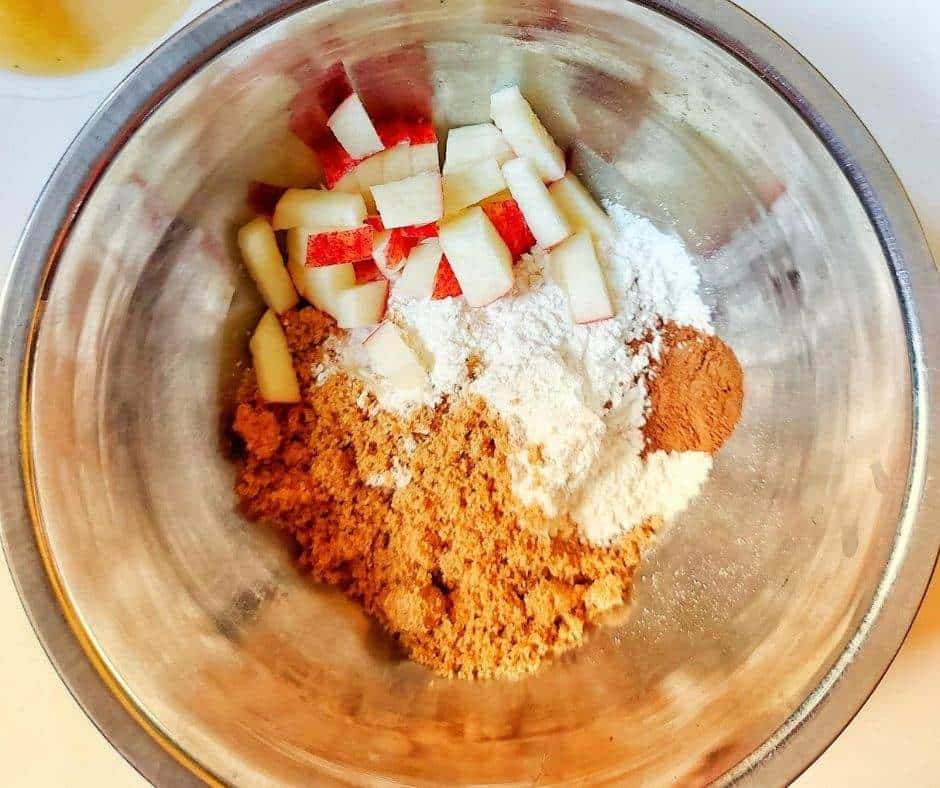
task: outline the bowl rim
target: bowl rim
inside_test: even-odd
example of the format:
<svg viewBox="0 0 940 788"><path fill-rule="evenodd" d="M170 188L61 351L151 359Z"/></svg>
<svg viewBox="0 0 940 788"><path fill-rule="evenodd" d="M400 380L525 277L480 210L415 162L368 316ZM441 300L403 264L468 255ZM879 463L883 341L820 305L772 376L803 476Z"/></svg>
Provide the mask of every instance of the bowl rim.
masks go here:
<svg viewBox="0 0 940 788"><path fill-rule="evenodd" d="M940 468L940 461L928 438L940 430L940 417L928 408L939 384L927 371L940 360L940 310L917 311L913 295L923 304L940 303L940 281L921 226L901 182L869 131L833 86L805 58L767 26L729 0L625 0L666 16L709 40L746 65L790 104L825 146L850 183L876 231L893 278L905 328L912 383L912 454L905 504L874 600L842 654L800 705L763 744L719 778L719 785L785 784L800 774L834 741L868 699L896 656L924 597L940 548L940 530L930 525L940 508L940 486L926 483ZM44 294L60 252L83 203L107 165L143 121L171 93L208 62L251 33L321 0L226 0L185 26L140 63L109 95L71 143L42 190L19 241L0 298L0 392L5 395L0 428L0 537L14 584L37 636L61 679L92 722L137 771L155 785L194 786L221 781L155 727L127 695L85 634L61 587L35 507L28 449L28 387L32 344L41 315Z"/></svg>

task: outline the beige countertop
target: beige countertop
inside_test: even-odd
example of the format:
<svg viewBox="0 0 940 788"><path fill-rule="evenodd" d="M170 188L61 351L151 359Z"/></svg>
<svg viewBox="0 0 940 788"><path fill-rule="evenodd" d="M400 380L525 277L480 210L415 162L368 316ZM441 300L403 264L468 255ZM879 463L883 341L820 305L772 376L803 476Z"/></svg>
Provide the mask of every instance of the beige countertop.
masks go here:
<svg viewBox="0 0 940 788"><path fill-rule="evenodd" d="M940 4L932 0L795 0L745 0L741 4L794 44L833 82L872 130L905 182L930 238L935 256L940 257L940 51ZM113 750L79 709L53 670L33 634L7 574L0 569L0 631L4 632L4 657L0 671L0 763L4 764L4 786L16 787L145 786L143 779ZM924 606L898 658L865 707L828 751L798 781L799 788L845 785L864 788L887 785L940 786L940 748L937 741L935 715L940 694L940 583L936 577ZM0 86L0 142L0 165L5 187L0 192L0 274L4 271L32 202L70 139L110 87L102 84L78 97L46 99L5 96ZM20 155L28 137L30 156Z"/></svg>

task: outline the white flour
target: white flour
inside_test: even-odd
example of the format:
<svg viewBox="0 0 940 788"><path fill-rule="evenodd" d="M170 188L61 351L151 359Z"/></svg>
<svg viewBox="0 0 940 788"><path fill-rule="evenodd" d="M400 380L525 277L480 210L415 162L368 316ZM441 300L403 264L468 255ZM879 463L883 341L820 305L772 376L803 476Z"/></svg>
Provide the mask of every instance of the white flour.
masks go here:
<svg viewBox="0 0 940 788"><path fill-rule="evenodd" d="M480 395L506 420L515 449L509 460L515 492L523 502L539 505L548 515L572 514L586 537L596 543L607 543L651 514L670 516L684 509L709 474L710 456L696 453L656 453L641 461L643 416L648 403L643 374L660 350L659 321L672 321L710 332L709 312L698 295L699 275L680 241L657 230L649 221L616 206L607 206L617 231L611 242L602 248L607 284L617 313L614 318L585 326L572 323L565 294L552 278L548 254L536 250L517 265L515 292L483 308L468 308L463 298L419 301L395 299L393 287L387 318L402 327L429 367L432 389L422 402L404 399L398 391L373 375L360 345L368 330L353 330L336 348L341 364L362 378L382 409L403 413L419 405L432 405L443 396ZM469 379L467 361L474 356L480 359L476 378ZM529 446L540 448L541 461L533 461ZM336 367L329 363L319 372L323 378ZM407 476L392 474L399 483L407 484Z"/></svg>

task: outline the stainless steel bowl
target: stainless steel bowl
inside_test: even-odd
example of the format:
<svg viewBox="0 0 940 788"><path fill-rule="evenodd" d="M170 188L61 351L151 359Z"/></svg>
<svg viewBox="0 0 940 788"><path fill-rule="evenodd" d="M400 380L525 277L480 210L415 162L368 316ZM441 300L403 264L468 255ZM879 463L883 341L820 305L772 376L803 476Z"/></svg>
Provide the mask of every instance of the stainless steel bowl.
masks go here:
<svg viewBox="0 0 940 788"><path fill-rule="evenodd" d="M924 591L938 549L936 452L927 445L938 419L927 403L938 385L928 372L938 363L938 279L917 220L891 168L857 118L828 84L783 41L723 0L523 2L247 2L222 3L159 49L108 99L68 151L36 206L16 255L2 305L2 529L9 563L37 632L70 689L106 735L153 783L178 786L204 778L245 785L358 783L617 784L781 783L797 774L831 741L865 700L899 647ZM717 325L744 362L748 391L744 416L702 499L663 540L641 575L633 618L524 682L445 682L400 659L356 608L297 575L285 545L233 513L232 470L220 450L219 411L256 305L231 252L232 229L242 218L246 180L285 165L287 107L300 84L339 59L345 60L368 103L428 108L441 126L483 120L490 90L518 81L590 184L683 237L699 262Z"/></svg>

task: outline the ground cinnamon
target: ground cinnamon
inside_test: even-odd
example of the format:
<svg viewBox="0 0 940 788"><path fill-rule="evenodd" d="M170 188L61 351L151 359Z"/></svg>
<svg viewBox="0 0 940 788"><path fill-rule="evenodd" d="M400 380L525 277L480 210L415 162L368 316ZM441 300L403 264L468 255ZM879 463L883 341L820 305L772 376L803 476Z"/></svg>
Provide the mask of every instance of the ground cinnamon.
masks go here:
<svg viewBox="0 0 940 788"><path fill-rule="evenodd" d="M740 418L743 405L743 373L734 352L717 336L704 334L690 327L668 324L663 331L663 348L659 360L652 367L648 382L650 404L644 431L648 450L717 452L733 432Z"/></svg>

